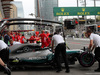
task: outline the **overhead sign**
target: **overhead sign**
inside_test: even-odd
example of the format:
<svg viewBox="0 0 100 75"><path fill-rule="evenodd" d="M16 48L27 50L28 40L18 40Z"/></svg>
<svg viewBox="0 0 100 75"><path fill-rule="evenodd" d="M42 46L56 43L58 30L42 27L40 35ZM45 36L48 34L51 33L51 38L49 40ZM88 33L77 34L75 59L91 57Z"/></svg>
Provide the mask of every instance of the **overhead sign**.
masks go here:
<svg viewBox="0 0 100 75"><path fill-rule="evenodd" d="M88 15L100 15L100 7L55 7L53 8L54 16L76 16L85 15L83 16Z"/></svg>

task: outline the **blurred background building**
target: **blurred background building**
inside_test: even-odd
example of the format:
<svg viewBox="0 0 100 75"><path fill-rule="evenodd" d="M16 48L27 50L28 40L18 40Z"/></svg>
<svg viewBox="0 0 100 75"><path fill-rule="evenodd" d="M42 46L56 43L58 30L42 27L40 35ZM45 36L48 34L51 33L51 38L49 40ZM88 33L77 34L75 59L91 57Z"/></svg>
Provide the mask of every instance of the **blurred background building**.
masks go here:
<svg viewBox="0 0 100 75"><path fill-rule="evenodd" d="M35 14L36 18L44 19L49 20L58 21L58 17L54 17L53 13L53 9L54 7L58 7L58 0L35 0ZM50 28L41 26L35 27L37 29L35 30L39 30L38 31L42 29L43 30L50 30ZM47 23L46 22L46 24L47 24Z"/></svg>
<svg viewBox="0 0 100 75"><path fill-rule="evenodd" d="M0 20L4 19L15 18L19 18L17 17L24 18L24 14L22 2L21 1L7 0L0 0ZM13 25L15 26L11 26L10 25L9 30L11 30L24 29L24 26L19 26L21 25L17 26L19 25Z"/></svg>
<svg viewBox="0 0 100 75"><path fill-rule="evenodd" d="M40 18L43 19L52 20L56 20L57 22L58 18L57 17L55 18L53 14L53 7L58 7L58 0L35 0L35 15Z"/></svg>
<svg viewBox="0 0 100 75"><path fill-rule="evenodd" d="M23 6L21 1L14 1L10 3L15 5L17 9L16 14L17 12L17 15L15 14L13 10L12 9L13 13L13 18L24 18L24 13ZM19 29L24 30L25 28L25 26L24 25L20 25L16 28ZM16 15L16 16L15 17L15 15Z"/></svg>
<svg viewBox="0 0 100 75"><path fill-rule="evenodd" d="M2 7L1 0L0 1L0 20L3 19L4 15Z"/></svg>

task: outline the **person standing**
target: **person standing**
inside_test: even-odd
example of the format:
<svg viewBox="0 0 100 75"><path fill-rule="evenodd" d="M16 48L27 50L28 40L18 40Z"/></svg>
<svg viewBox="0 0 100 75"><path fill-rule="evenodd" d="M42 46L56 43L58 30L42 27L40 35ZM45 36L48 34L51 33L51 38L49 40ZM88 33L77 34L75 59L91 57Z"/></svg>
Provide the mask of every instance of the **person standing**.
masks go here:
<svg viewBox="0 0 100 75"><path fill-rule="evenodd" d="M24 35L23 33L21 39L20 37L20 41L23 45L24 44L24 40L27 40Z"/></svg>
<svg viewBox="0 0 100 75"><path fill-rule="evenodd" d="M11 71L8 67L3 61L0 57L0 64L4 69L6 74L7 73L9 75L11 75Z"/></svg>
<svg viewBox="0 0 100 75"><path fill-rule="evenodd" d="M85 31L83 29L82 31L82 38L84 38L84 35Z"/></svg>
<svg viewBox="0 0 100 75"><path fill-rule="evenodd" d="M10 35L10 31L7 31L7 35L6 33L4 37L4 42L8 45L9 45Z"/></svg>
<svg viewBox="0 0 100 75"><path fill-rule="evenodd" d="M5 67L5 64L1 58L0 59L0 65L4 67Z"/></svg>
<svg viewBox="0 0 100 75"><path fill-rule="evenodd" d="M0 59L2 59L2 60L0 60L1 65L4 67L5 70L6 70L7 73L8 73L8 75L10 75L10 70L8 69L9 73L7 72L7 65L9 65L9 48L8 48L8 45L4 41L0 40ZM6 67L3 66L3 62L6 64L7 64L7 65L5 65ZM4 61L2 62L2 61Z"/></svg>
<svg viewBox="0 0 100 75"><path fill-rule="evenodd" d="M18 33L17 31L14 37L14 41L18 41Z"/></svg>
<svg viewBox="0 0 100 75"><path fill-rule="evenodd" d="M65 63L66 71L64 72L69 73L70 72L68 64L68 61L66 55L66 46L65 42L63 38L58 32L58 30L52 37L52 49L55 54L54 53L54 58L57 65L57 71L55 72L59 72L62 71L61 67L61 63L59 57L60 53L61 54ZM54 43L56 47L54 51Z"/></svg>
<svg viewBox="0 0 100 75"><path fill-rule="evenodd" d="M38 36L42 38L41 39L42 44L41 48L47 47L47 41L46 43L47 39L46 41L47 37L46 34L44 32L43 30L42 33Z"/></svg>
<svg viewBox="0 0 100 75"><path fill-rule="evenodd" d="M0 58L5 62L6 62L7 65L9 62L9 49L7 44L2 40L0 40Z"/></svg>
<svg viewBox="0 0 100 75"><path fill-rule="evenodd" d="M10 33L11 39L15 40L13 32Z"/></svg>
<svg viewBox="0 0 100 75"><path fill-rule="evenodd" d="M26 39L31 42L29 43L34 43L35 41L35 39L36 37L34 33L29 39Z"/></svg>
<svg viewBox="0 0 100 75"><path fill-rule="evenodd" d="M51 42L53 34L50 34L47 39L47 47L51 47Z"/></svg>
<svg viewBox="0 0 100 75"><path fill-rule="evenodd" d="M37 34L35 38L37 44L38 43L39 45L40 41L40 38Z"/></svg>
<svg viewBox="0 0 100 75"><path fill-rule="evenodd" d="M93 51L94 50L94 53L95 53L95 59L98 61L99 65L98 65L98 68L96 70L94 70L95 72L100 72L100 36L98 34L94 34L94 33L93 34L91 30L88 30L86 31L85 35L88 38L89 37L90 38L90 43L88 47L90 51ZM95 50L94 49L95 49Z"/></svg>
<svg viewBox="0 0 100 75"><path fill-rule="evenodd" d="M48 31L46 32L47 40L46 38L47 46L49 46L51 42L51 41L49 37L50 33Z"/></svg>
<svg viewBox="0 0 100 75"><path fill-rule="evenodd" d="M2 40L2 34L0 32L0 40Z"/></svg>
<svg viewBox="0 0 100 75"><path fill-rule="evenodd" d="M79 38L79 31L77 29L75 32L76 38Z"/></svg>
<svg viewBox="0 0 100 75"><path fill-rule="evenodd" d="M20 42L21 37L21 33L19 31L18 36L18 42Z"/></svg>
<svg viewBox="0 0 100 75"><path fill-rule="evenodd" d="M47 31L46 33L47 37L49 37L50 33Z"/></svg>

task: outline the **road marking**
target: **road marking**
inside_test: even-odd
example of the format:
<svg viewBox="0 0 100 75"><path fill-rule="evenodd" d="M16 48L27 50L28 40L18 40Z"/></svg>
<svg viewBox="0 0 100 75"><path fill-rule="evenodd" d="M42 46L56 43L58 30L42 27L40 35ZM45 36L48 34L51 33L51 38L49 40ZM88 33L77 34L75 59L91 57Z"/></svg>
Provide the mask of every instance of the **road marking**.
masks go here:
<svg viewBox="0 0 100 75"><path fill-rule="evenodd" d="M100 73L85 73L88 75L100 75Z"/></svg>
<svg viewBox="0 0 100 75"><path fill-rule="evenodd" d="M79 44L81 43L74 42L70 42L73 44Z"/></svg>
<svg viewBox="0 0 100 75"><path fill-rule="evenodd" d="M89 39L87 38L72 38L75 40L80 40L85 41L89 41Z"/></svg>
<svg viewBox="0 0 100 75"><path fill-rule="evenodd" d="M76 42L67 42L68 44L72 44L84 46L88 46L88 44L83 44Z"/></svg>

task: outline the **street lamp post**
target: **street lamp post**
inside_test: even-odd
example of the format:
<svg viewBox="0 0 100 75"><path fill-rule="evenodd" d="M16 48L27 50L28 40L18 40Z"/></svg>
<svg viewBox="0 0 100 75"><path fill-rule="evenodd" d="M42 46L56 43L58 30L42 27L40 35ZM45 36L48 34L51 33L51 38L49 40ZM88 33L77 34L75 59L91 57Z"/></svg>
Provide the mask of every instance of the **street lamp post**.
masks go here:
<svg viewBox="0 0 100 75"><path fill-rule="evenodd" d="M94 0L94 7L96 7L96 0ZM98 27L96 27L96 31L98 34ZM95 16L95 25L96 23L96 14Z"/></svg>
<svg viewBox="0 0 100 75"><path fill-rule="evenodd" d="M81 0L81 4L82 2L83 4L82 3L83 7L86 7L86 0ZM84 16L83 14L85 21L85 25L87 25L87 16Z"/></svg>
<svg viewBox="0 0 100 75"><path fill-rule="evenodd" d="M39 17L32 13L28 15L34 16L32 15L36 16L34 17L37 18Z"/></svg>
<svg viewBox="0 0 100 75"><path fill-rule="evenodd" d="M94 7L96 7L96 0L94 0ZM96 23L96 14L95 16L95 25Z"/></svg>
<svg viewBox="0 0 100 75"><path fill-rule="evenodd" d="M35 18L40 18L38 16L32 13L28 15L33 16L35 16ZM36 31L36 26L34 26L35 29L34 30ZM31 27L30 28L31 30Z"/></svg>
<svg viewBox="0 0 100 75"><path fill-rule="evenodd" d="M78 4L79 0L77 0L77 7L79 7L79 2ZM79 28L79 15L78 17L78 30Z"/></svg>
<svg viewBox="0 0 100 75"><path fill-rule="evenodd" d="M15 18L15 14L13 13L15 13L13 8L12 7L13 18ZM14 31L15 29L15 24L13 27Z"/></svg>
<svg viewBox="0 0 100 75"><path fill-rule="evenodd" d="M87 25L87 16L85 16L85 25ZM84 5L86 8L86 0L84 0L85 5Z"/></svg>

